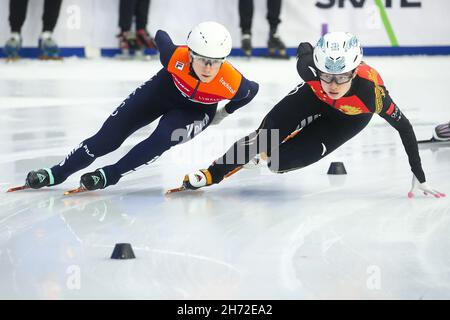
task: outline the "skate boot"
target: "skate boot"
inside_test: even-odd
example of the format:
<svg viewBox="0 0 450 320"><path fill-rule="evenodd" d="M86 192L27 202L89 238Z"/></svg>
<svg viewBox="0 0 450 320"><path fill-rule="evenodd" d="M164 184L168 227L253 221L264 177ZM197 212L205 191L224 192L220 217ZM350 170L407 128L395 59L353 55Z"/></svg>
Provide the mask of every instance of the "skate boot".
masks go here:
<svg viewBox="0 0 450 320"><path fill-rule="evenodd" d="M252 53L252 47L251 38L251 34L249 33L243 33L241 39L241 48L245 55L245 56L250 57Z"/></svg>
<svg viewBox="0 0 450 320"><path fill-rule="evenodd" d="M436 126L434 130L433 131L433 139L439 141L450 141L450 122L448 123L447 123Z"/></svg>
<svg viewBox="0 0 450 320"><path fill-rule="evenodd" d="M50 186L54 184L54 178L52 173L50 169L46 168L44 168L36 171L32 171L28 173L26 180L26 186L27 186L33 189L39 189L46 186Z"/></svg>
<svg viewBox="0 0 450 320"><path fill-rule="evenodd" d="M20 58L19 55L19 51L21 48L22 40L20 34L16 32L12 32L11 35L10 39L6 42L4 49L6 55L8 60L17 60Z"/></svg>
<svg viewBox="0 0 450 320"><path fill-rule="evenodd" d="M127 59L131 58L130 53L135 51L137 48L136 37L134 33L130 31L123 31L117 36L119 39L119 45L121 52L122 53L116 56L119 58L123 59Z"/></svg>
<svg viewBox="0 0 450 320"><path fill-rule="evenodd" d="M48 31L44 31L41 35L39 39L39 48L41 52L40 59L45 60L59 60L60 58L59 53L59 49L56 43L52 38L52 33Z"/></svg>
<svg viewBox="0 0 450 320"><path fill-rule="evenodd" d="M212 177L210 173L207 169L201 169L192 173L185 175L183 182L183 187L186 189L195 190L212 184Z"/></svg>
<svg viewBox="0 0 450 320"><path fill-rule="evenodd" d="M136 31L136 42L138 47L144 47L150 49L157 49L156 44L154 40L147 31L148 30L142 29L140 29Z"/></svg>
<svg viewBox="0 0 450 320"><path fill-rule="evenodd" d="M268 42L269 56L272 57L286 57L286 49L285 45L278 35L277 33L270 33L269 39Z"/></svg>
<svg viewBox="0 0 450 320"><path fill-rule="evenodd" d="M90 191L100 189L104 189L106 186L106 182L107 182L105 173L104 173L103 169L97 169L93 172L87 173L82 175L80 179L80 186L85 189Z"/></svg>
<svg viewBox="0 0 450 320"><path fill-rule="evenodd" d="M166 195L187 190L195 190L212 184L212 177L210 172L206 169L201 169L189 174L186 174L183 180L181 187L170 189L166 192Z"/></svg>
<svg viewBox="0 0 450 320"><path fill-rule="evenodd" d="M149 60L150 56L151 55L146 55L145 50L148 49L156 50L157 49L155 41L145 29L140 29L136 31L136 45L137 47L135 51L135 58L139 60Z"/></svg>

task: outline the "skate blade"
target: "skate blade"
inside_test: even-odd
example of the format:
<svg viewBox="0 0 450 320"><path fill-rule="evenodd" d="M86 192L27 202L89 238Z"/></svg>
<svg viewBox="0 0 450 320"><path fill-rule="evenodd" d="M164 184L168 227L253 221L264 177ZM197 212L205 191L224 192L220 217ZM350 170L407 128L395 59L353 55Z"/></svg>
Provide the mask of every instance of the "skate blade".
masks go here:
<svg viewBox="0 0 450 320"><path fill-rule="evenodd" d="M286 49L269 49L269 52L268 57L272 59L284 59L288 60L289 58L289 56L287 56Z"/></svg>
<svg viewBox="0 0 450 320"><path fill-rule="evenodd" d="M167 190L165 194L165 195L169 195L170 194L179 192L187 190L184 186L183 186L176 188Z"/></svg>
<svg viewBox="0 0 450 320"><path fill-rule="evenodd" d="M240 166L236 168L225 175L224 178L227 178L233 175L245 167L241 166Z"/></svg>
<svg viewBox="0 0 450 320"><path fill-rule="evenodd" d="M59 57L58 55L58 57L44 56L40 56L39 59L45 61L62 61L63 59L63 57Z"/></svg>
<svg viewBox="0 0 450 320"><path fill-rule="evenodd" d="M30 189L30 187L26 185L24 185L22 186L14 187L10 188L5 192L9 193L7 192L12 192L28 189Z"/></svg>
<svg viewBox="0 0 450 320"><path fill-rule="evenodd" d="M288 141L296 136L302 131L303 127L299 129L294 131L285 138L282 142L282 144Z"/></svg>
<svg viewBox="0 0 450 320"><path fill-rule="evenodd" d="M9 63L16 62L20 60L20 57L7 57L5 60L6 63Z"/></svg>
<svg viewBox="0 0 450 320"><path fill-rule="evenodd" d="M64 192L64 195L68 195L78 193L89 191L86 188L82 187L77 187L79 188L74 189Z"/></svg>

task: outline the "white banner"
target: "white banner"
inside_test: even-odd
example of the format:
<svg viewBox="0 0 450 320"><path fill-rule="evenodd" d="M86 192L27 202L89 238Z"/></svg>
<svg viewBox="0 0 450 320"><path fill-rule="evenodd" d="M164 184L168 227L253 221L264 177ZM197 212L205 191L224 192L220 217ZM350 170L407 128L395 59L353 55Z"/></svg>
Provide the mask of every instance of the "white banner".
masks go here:
<svg viewBox="0 0 450 320"><path fill-rule="evenodd" d="M315 43L325 28L331 31L345 30L357 34L365 46L389 46L396 44L403 46L450 46L450 20L447 15L450 10L450 1L444 0L283 0L279 33L288 47L296 47L300 41L309 41ZM59 20L54 32L56 40L61 47L77 47L118 48L118 43L116 36L119 32L118 23L118 0L63 0ZM183 43L191 27L201 21L214 20L225 24L233 35L234 47L240 47L240 36L238 6L238 0L153 0L150 5L148 30L153 34L159 29L167 30L177 44ZM36 47L42 24L43 0L30 0L26 19L22 32L25 47ZM254 47L266 47L269 28L266 17L267 13L266 0L254 0L255 9L252 29ZM0 47L8 39L10 31L8 19L9 13L9 0L0 0ZM385 15L381 14L379 3L384 9Z"/></svg>

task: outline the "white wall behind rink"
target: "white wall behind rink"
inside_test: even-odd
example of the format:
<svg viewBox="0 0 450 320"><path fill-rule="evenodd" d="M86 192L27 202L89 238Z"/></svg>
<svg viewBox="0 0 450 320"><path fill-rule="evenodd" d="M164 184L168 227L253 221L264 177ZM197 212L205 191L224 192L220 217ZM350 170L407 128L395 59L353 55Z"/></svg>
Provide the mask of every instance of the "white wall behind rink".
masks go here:
<svg viewBox="0 0 450 320"><path fill-rule="evenodd" d="M300 41L316 42L321 33L322 24L327 24L330 31L345 30L358 34L364 46L390 46L390 42L373 0L358 0L359 3L365 2L362 8L353 8L351 0L343 0L344 8L337 8L338 0L283 0L281 16L282 22L279 27L279 33L289 47L296 47ZM116 36L119 32L118 23L118 8L119 0L63 0L60 16L55 32L55 37L61 47L79 47L116 48L118 45ZM225 24L233 35L234 47L240 47L240 35L238 9L238 0L151 0L148 29L153 34L158 28L168 31L175 43L180 44L184 42L190 28L198 22L209 20L214 20ZM450 21L446 15L450 10L450 0L407 0L421 3L421 8L400 8L400 0L392 0L392 7L386 10L399 44L409 46L450 45ZM37 47L37 39L42 27L43 0L29 0L27 16L22 32L24 41L23 45L27 47ZM266 18L266 0L254 0L255 8L253 23L253 42L255 47L262 47L266 46L269 27ZM9 12L9 0L0 0L0 47L7 40L10 32L8 20ZM337 4L331 9L319 9L315 3L335 3Z"/></svg>

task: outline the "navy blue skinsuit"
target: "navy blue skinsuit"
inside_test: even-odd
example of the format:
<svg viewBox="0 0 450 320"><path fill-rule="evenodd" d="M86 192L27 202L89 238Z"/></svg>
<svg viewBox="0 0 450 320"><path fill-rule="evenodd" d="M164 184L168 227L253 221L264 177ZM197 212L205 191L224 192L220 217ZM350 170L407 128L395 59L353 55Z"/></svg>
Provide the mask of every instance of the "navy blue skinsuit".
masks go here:
<svg viewBox="0 0 450 320"><path fill-rule="evenodd" d="M160 58L163 68L149 80L140 86L125 99L117 109L113 111L96 134L80 143L61 163L51 168L55 184L61 183L74 173L88 166L97 158L116 150L124 141L128 137L137 130L161 117L157 127L150 136L135 146L122 158L116 163L103 168L106 175L106 186L116 184L124 174L134 171L138 167L153 162L163 153L175 145L188 141L206 128L214 117L217 107L217 103L205 104L195 101L183 95L175 85L172 76L167 70L167 66L173 54L178 47L174 44L166 32L159 30L156 34L155 38L160 54ZM258 84L243 78L235 95L225 107L229 114L251 101L258 91ZM185 135L172 140L172 133L178 129L185 129ZM196 130L188 130L192 125L197 126ZM197 79L195 73L191 75Z"/></svg>

